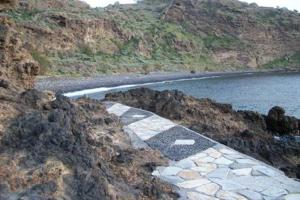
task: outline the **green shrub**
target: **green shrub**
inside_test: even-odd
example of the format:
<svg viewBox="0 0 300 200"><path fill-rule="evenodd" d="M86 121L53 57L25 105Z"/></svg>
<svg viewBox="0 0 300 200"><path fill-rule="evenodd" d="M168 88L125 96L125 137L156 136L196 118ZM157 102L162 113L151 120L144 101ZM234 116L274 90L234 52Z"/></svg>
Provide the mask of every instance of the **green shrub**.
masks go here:
<svg viewBox="0 0 300 200"><path fill-rule="evenodd" d="M17 9L19 10L14 10L9 12L8 14L14 19L18 21L31 21L35 16L41 12L37 9L28 10L24 9Z"/></svg>
<svg viewBox="0 0 300 200"><path fill-rule="evenodd" d="M95 54L93 50L89 45L85 44L81 44L80 46L79 44L80 53L84 54L90 57L93 57Z"/></svg>
<svg viewBox="0 0 300 200"><path fill-rule="evenodd" d="M241 44L240 40L236 38L224 36L224 37L213 36L209 36L203 39L204 43L204 44L206 48L215 50L220 49L231 49L237 47L242 47L243 44Z"/></svg>
<svg viewBox="0 0 300 200"><path fill-rule="evenodd" d="M292 55L286 56L285 56L281 58L275 59L272 61L264 65L263 66L263 67L268 68L272 68L289 67L294 67L294 66L298 67L300 64L300 52L298 52Z"/></svg>
<svg viewBox="0 0 300 200"><path fill-rule="evenodd" d="M150 65L146 64L144 66L143 64L142 70L143 68L143 72L146 76L147 75L150 73L151 70L150 67L151 69Z"/></svg>

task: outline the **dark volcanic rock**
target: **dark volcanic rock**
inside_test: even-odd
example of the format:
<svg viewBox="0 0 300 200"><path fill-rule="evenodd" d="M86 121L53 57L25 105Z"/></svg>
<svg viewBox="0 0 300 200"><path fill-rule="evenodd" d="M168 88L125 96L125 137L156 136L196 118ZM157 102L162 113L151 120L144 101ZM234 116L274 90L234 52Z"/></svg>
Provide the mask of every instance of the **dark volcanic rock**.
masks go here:
<svg viewBox="0 0 300 200"><path fill-rule="evenodd" d="M0 87L7 89L9 86L9 82L4 80L0 80Z"/></svg>
<svg viewBox="0 0 300 200"><path fill-rule="evenodd" d="M267 117L266 119L268 130L272 131L273 132L278 133L282 135L294 133L299 133L300 129L299 124L299 120L294 117L285 116L285 111L283 108L279 107L273 107L269 112Z"/></svg>
<svg viewBox="0 0 300 200"><path fill-rule="evenodd" d="M150 171L144 167L150 163L156 165L166 165L159 152L151 150L136 151L130 147L126 134L122 133L118 120L107 113L105 108L99 101L82 98L74 102L59 94L54 101L49 101L44 93L32 89L19 95L19 104L13 106L22 111L15 118L11 118L5 131L0 138L0 199L9 199L13 197L24 199L72 199L76 200L115 199L172 199L177 197L170 186L152 178Z"/></svg>
<svg viewBox="0 0 300 200"><path fill-rule="evenodd" d="M300 144L295 139L283 140L275 140L273 135L284 134L290 134L291 138L299 133L299 122L296 118L285 116L283 109L276 107L271 110L268 117L252 111L237 111L233 110L231 105L217 103L209 99L196 99L190 96L185 95L179 91L155 91L144 88L139 89L135 89L124 92L119 92L106 95L106 100L119 102L131 106L140 108L151 111L172 120L177 120L182 124L192 129L239 151L271 164L276 167L284 171L290 176L299 178L300 148Z"/></svg>
<svg viewBox="0 0 300 200"><path fill-rule="evenodd" d="M28 90L22 93L21 93L20 97L20 101L26 105L30 106L34 108L42 108L44 104L49 101L49 100L48 96L44 93L40 92L36 90Z"/></svg>
<svg viewBox="0 0 300 200"><path fill-rule="evenodd" d="M266 131L267 129L266 118L265 116L253 111L238 111L238 112L242 117L245 123L248 125L249 129L254 130L259 132L260 131Z"/></svg>

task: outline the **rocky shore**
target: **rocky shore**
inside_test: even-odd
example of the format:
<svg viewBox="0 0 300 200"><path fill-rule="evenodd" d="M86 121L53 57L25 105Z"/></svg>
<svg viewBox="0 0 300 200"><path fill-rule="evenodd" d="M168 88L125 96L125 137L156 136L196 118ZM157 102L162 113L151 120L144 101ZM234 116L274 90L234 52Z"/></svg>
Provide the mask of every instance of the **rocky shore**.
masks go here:
<svg viewBox="0 0 300 200"><path fill-rule="evenodd" d="M283 171L291 177L300 178L300 143L296 139L300 131L300 120L293 117L285 116L283 108L277 107L272 108L267 116L251 111L237 111L233 110L231 105L217 103L209 99L197 99L186 95L178 91L165 91L161 92L143 88L130 90L126 92L119 92L106 95L106 100L118 102L153 112L177 122L239 151L254 157L262 161L266 162Z"/></svg>

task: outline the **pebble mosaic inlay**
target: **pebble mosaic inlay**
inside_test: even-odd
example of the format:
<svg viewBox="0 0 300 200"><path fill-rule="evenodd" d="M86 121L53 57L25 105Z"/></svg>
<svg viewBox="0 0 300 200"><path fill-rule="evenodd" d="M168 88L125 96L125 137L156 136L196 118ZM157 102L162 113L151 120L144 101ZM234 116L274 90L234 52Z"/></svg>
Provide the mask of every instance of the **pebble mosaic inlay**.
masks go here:
<svg viewBox="0 0 300 200"><path fill-rule="evenodd" d="M196 133L181 126L176 126L174 127L159 134L158 134L146 141L149 145L152 148L160 150L164 155L172 160L180 160L204 150L215 145L215 143L203 137ZM181 145L175 145L176 140L193 140L195 144Z"/></svg>
<svg viewBox="0 0 300 200"><path fill-rule="evenodd" d="M160 166L151 174L179 188L179 192L182 196L181 199L196 200L279 200L283 199L288 200L300 200L300 183L285 176L284 173L270 166L209 139L184 127L179 126L168 120L147 111L132 108L119 104L114 104L110 102L106 104L108 112L118 115L124 124L124 131L129 135L134 147L139 148L152 148L160 150L164 155L170 159L169 167Z"/></svg>

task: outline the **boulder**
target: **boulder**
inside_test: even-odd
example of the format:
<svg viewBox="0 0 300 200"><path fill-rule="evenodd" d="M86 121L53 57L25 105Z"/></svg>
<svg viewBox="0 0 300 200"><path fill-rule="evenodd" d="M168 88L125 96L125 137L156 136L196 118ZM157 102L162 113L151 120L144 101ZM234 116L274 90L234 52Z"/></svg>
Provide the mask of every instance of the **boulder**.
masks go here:
<svg viewBox="0 0 300 200"><path fill-rule="evenodd" d="M281 134L282 135L296 133L300 132L299 131L299 120L294 117L286 116L285 115L285 110L281 107L275 106L277 107L274 107L270 110L266 119L267 127L269 131Z"/></svg>

